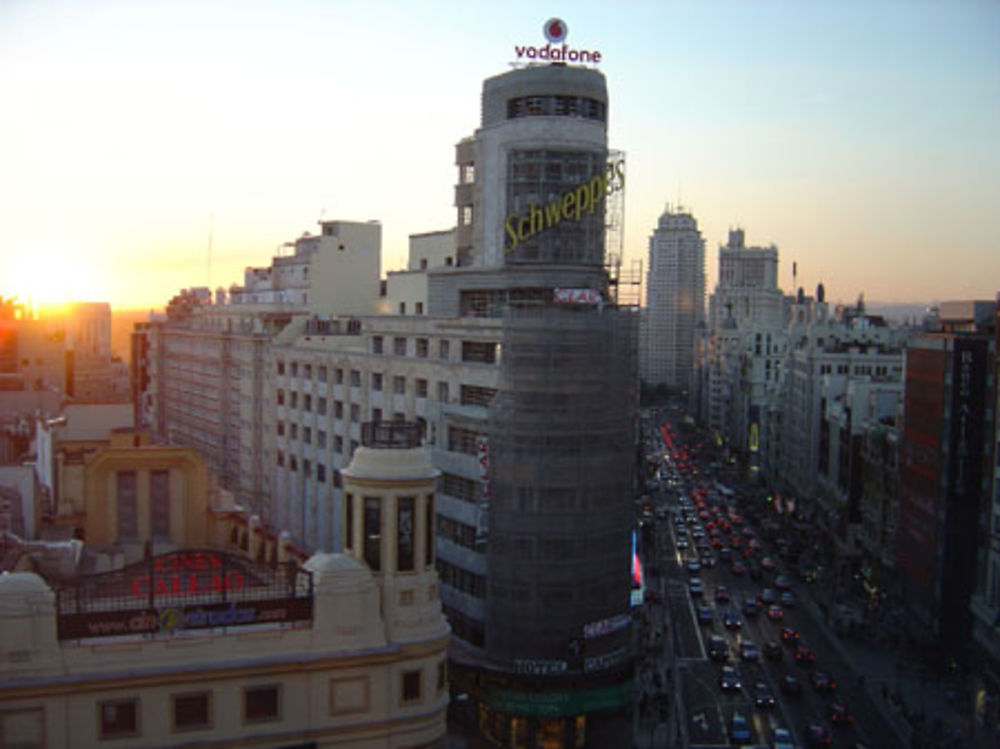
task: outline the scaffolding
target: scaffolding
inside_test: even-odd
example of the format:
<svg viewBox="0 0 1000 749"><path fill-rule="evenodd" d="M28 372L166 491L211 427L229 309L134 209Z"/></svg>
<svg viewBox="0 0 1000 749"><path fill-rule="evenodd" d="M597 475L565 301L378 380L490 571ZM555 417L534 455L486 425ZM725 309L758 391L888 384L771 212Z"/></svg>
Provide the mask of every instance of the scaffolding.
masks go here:
<svg viewBox="0 0 1000 749"><path fill-rule="evenodd" d="M505 316L501 366L501 387L490 409L490 477L489 534L488 658L499 665L510 665L514 659L564 662L567 672L587 671L586 659L569 649L569 634L581 632L586 624L620 614L628 607L629 543L637 397L637 311L603 304L535 303L509 306ZM609 652L627 653L627 633L621 634L622 643L608 637Z"/></svg>

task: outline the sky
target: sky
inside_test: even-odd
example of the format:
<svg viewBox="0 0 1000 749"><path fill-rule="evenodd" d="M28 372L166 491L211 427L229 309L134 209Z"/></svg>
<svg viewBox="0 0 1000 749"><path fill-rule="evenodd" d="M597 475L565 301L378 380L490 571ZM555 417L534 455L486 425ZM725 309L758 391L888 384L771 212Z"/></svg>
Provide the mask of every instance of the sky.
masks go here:
<svg viewBox="0 0 1000 749"><path fill-rule="evenodd" d="M691 210L705 238L708 292L716 285L718 248L732 226L745 228L748 244L778 246L780 286L792 292L792 261L808 293L821 281L831 301L924 302L960 298L992 299L1000 289L1000 0L801 0L609 2L408 2L145 0L0 0L0 294L38 301L110 301L115 308L160 308L182 287L241 283L245 266L267 266L282 244L318 227L319 219L379 220L383 227L383 271L404 268L408 235L453 227L454 145L477 128L482 79L510 70L515 45L543 45L542 23L555 16L567 22L570 47L600 51L609 90L609 145L627 153L625 262L646 261L649 237L667 204Z"/></svg>

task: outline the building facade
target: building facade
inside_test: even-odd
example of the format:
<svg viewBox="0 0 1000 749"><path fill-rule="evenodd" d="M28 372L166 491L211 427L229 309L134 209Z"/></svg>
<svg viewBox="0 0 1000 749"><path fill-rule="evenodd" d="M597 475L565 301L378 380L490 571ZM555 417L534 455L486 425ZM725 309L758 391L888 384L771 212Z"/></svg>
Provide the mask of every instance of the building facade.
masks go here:
<svg viewBox="0 0 1000 749"><path fill-rule="evenodd" d="M705 302L704 243L694 217L679 207L675 212L668 205L649 241L649 254L646 285L646 303L641 376L648 386L664 385L675 390L694 390L696 340L705 322Z"/></svg>

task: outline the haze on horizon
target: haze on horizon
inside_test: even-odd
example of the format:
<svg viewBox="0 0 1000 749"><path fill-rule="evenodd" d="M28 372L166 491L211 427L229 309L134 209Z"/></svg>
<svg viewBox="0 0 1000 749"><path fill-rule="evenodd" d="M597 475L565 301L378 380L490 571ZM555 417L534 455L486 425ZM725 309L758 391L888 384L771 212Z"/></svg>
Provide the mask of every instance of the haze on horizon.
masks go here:
<svg viewBox="0 0 1000 749"><path fill-rule="evenodd" d="M611 146L627 152L626 260L646 260L648 238L666 203L681 203L697 217L705 241L708 292L715 286L718 247L732 225L745 227L748 244L779 246L781 286L790 294L792 261L808 293L822 280L830 300L926 301L961 298L993 299L1000 286L1000 107L1000 4L986 0L955 2L637 2L622 10L603 3L491 4L312 1L230 3L14 1L0 5L0 91L7 115L0 125L0 294L38 301L110 301L115 308L161 308L181 287L241 283L245 266L267 265L283 243L317 227L318 219L379 220L383 226L383 272L404 267L408 235L453 226L454 144L477 128L482 79L508 70L516 45L545 43L540 29L548 16L566 19L572 48L600 50L609 88Z"/></svg>

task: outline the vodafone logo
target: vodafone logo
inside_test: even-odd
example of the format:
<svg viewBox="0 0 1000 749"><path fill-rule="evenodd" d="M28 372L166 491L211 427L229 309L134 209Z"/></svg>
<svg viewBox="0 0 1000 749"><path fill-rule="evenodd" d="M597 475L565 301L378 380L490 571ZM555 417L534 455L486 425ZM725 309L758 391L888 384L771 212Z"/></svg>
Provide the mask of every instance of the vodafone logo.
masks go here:
<svg viewBox="0 0 1000 749"><path fill-rule="evenodd" d="M568 25L560 18L550 18L543 26L543 33L549 43L541 47L532 45L515 45L514 50L518 61L527 61L542 60L561 63L569 62L580 63L600 63L602 54L597 50L584 50L572 49L564 42L568 34Z"/></svg>
<svg viewBox="0 0 1000 749"><path fill-rule="evenodd" d="M568 33L568 28L566 24L563 20L556 18L552 18L545 22L543 28L543 32L547 40L551 43L560 43L564 41Z"/></svg>

